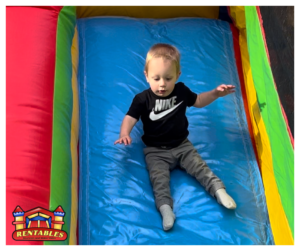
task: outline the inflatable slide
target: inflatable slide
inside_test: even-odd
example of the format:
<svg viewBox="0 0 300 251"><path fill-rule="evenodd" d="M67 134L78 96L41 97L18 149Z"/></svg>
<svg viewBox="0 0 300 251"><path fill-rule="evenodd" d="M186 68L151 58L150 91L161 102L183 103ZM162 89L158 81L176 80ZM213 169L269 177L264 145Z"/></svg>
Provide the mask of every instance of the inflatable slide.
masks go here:
<svg viewBox="0 0 300 251"><path fill-rule="evenodd" d="M174 7L165 12L163 7L73 7L7 7L7 101L6 130L7 134L6 199L6 244L13 244L148 245L268 245L293 244L294 218L294 162L293 139L274 83L258 7L227 7L231 22L218 19L219 7L178 8ZM188 108L189 132L188 138L216 175L222 179L228 192L238 204L236 210L228 210L217 203L196 180L178 167L171 174L171 192L174 199L174 212L176 216L174 227L168 232L163 231L160 214L156 209L151 185L143 154L143 126L140 120L131 133L132 145L113 145L118 137L121 123L135 95L149 87L143 72L147 52L154 43L168 43L177 47L181 54L181 75L179 80L196 93L212 90L222 83L236 85L236 93L218 99L204 108ZM44 240L35 235L33 225L37 231L48 228L57 229L60 223L60 230L67 234L67 238L59 241L49 238ZM155 12L147 12L145 8L158 8ZM32 232L32 239L28 239L24 232Z"/></svg>

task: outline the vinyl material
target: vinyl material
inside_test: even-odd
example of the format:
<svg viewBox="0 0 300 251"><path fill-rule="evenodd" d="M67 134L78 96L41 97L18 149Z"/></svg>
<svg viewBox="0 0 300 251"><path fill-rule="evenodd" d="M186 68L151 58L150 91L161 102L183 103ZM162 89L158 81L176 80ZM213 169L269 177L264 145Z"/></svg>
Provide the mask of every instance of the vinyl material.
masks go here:
<svg viewBox="0 0 300 251"><path fill-rule="evenodd" d="M232 35L228 22L196 18L183 18L164 20L120 18L88 18L78 20L79 49L80 149L79 244L203 244L223 245L232 244L274 244L270 229L263 186L249 135L240 86L235 63ZM170 232L163 232L161 218L155 207L152 189L148 175L142 150L144 146L140 138L143 132L140 120L131 133L133 143L129 146L112 144L118 137L122 120L128 109L134 95L149 87L143 74L143 70L146 53L153 44L159 42L170 43L178 47L181 53L181 66L182 74L179 80L183 82L192 90L197 93L208 91L223 83L236 85L236 93L217 100L208 106L200 109L192 107L187 110L190 134L189 139L216 175L222 179L229 193L237 203L237 209L232 211L220 206L201 186L196 180L180 169L172 171L170 187L174 200L175 225Z"/></svg>

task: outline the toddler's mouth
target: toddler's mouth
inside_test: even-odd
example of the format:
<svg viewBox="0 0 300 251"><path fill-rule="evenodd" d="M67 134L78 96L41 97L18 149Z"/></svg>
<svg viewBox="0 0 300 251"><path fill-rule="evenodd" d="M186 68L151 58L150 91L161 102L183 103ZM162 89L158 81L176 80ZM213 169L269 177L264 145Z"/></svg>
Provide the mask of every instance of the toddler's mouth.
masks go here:
<svg viewBox="0 0 300 251"><path fill-rule="evenodd" d="M158 90L159 94L163 94L167 91L165 90L159 90L159 92Z"/></svg>

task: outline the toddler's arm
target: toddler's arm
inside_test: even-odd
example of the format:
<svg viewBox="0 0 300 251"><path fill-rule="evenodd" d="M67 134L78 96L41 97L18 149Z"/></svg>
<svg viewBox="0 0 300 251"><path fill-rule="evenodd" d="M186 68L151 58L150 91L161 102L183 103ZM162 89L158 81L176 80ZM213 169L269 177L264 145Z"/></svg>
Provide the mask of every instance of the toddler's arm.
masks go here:
<svg viewBox="0 0 300 251"><path fill-rule="evenodd" d="M215 89L214 90L198 94L195 104L192 106L199 108L206 106L211 103L219 97L222 97L234 92L235 92L234 88L236 87L232 85L228 85L222 84Z"/></svg>
<svg viewBox="0 0 300 251"><path fill-rule="evenodd" d="M119 139L114 142L114 144L120 143L119 144L125 143L123 144L127 145L131 144L132 140L131 141L130 133L132 129L137 122L137 119L134 118L128 115L126 115L123 120L121 127Z"/></svg>

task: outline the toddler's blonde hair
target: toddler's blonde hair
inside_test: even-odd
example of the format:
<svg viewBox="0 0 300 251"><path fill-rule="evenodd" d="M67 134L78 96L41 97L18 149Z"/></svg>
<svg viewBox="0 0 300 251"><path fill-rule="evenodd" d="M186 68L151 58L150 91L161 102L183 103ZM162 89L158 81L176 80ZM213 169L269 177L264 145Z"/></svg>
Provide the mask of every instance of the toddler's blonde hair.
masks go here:
<svg viewBox="0 0 300 251"><path fill-rule="evenodd" d="M147 54L146 60L145 67L144 69L146 73L148 73L148 69L149 63L150 62L152 58L161 58L170 60L174 62L175 64L177 73L181 72L180 71L180 54L177 48L174 46L167 44L162 43L158 43L158 44L153 45L150 49Z"/></svg>

